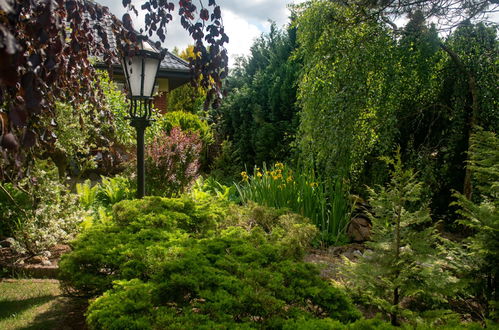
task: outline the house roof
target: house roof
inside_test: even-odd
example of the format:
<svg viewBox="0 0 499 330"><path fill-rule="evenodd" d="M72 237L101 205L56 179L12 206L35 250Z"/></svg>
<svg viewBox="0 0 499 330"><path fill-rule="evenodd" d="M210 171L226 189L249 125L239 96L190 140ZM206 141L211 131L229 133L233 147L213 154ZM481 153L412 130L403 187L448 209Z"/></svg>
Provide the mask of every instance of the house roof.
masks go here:
<svg viewBox="0 0 499 330"><path fill-rule="evenodd" d="M159 78L167 78L169 81L169 89L172 90L186 83L190 80L192 75L188 63L182 59L168 51L167 50L165 56L160 65L157 76ZM112 24L111 17L105 15L102 19L101 25L105 31L111 50L117 49L117 41L115 35L112 30ZM114 74L123 74L121 64L117 62L112 65L112 70ZM83 17L84 19L89 21L89 25L92 26L94 21L88 12L84 12ZM102 68L107 68L107 65L98 62L95 67ZM101 39L95 30L94 39L95 37L98 43ZM155 48L154 43L148 40L149 43ZM100 5L92 1L88 1L96 5Z"/></svg>

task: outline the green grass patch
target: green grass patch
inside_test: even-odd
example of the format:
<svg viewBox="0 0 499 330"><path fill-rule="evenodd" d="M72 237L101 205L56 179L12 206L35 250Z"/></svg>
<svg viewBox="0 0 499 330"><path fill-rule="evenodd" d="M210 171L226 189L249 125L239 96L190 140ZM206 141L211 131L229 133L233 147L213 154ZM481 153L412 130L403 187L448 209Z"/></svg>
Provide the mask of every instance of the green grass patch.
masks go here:
<svg viewBox="0 0 499 330"><path fill-rule="evenodd" d="M65 297L61 296L61 292L58 280L41 280L33 279L31 280L0 280L0 329L6 330L15 329L84 329L84 320L83 315L86 305L85 301L78 299Z"/></svg>

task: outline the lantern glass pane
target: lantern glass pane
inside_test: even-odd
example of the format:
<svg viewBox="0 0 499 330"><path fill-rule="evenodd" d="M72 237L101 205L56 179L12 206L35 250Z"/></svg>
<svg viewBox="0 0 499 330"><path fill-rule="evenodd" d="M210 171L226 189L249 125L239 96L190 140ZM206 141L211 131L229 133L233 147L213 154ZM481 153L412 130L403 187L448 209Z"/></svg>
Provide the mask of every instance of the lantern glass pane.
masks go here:
<svg viewBox="0 0 499 330"><path fill-rule="evenodd" d="M123 69L127 71L128 77L128 82L129 92L132 97L141 96L141 84L142 62L142 56L136 56L130 57L125 58L126 64Z"/></svg>
<svg viewBox="0 0 499 330"><path fill-rule="evenodd" d="M158 68L159 60L159 59L150 58L146 58L145 60L144 73L145 73L144 80L144 96L152 96L153 93L155 80Z"/></svg>

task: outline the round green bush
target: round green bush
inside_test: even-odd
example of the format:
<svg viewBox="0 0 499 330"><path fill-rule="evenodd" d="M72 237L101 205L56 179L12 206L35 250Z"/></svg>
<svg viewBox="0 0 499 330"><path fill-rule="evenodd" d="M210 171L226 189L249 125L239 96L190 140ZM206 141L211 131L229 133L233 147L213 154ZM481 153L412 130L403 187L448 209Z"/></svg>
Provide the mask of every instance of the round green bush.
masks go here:
<svg viewBox="0 0 499 330"><path fill-rule="evenodd" d="M73 243L74 250L63 258L60 265L61 278L65 286L75 292L95 297L88 310L87 321L92 329L115 329L260 328L283 328L289 320L298 319L310 320L328 318L342 322L352 322L361 316L344 292L321 279L317 267L302 261L305 249L318 231L307 219L295 214L254 205L238 206L216 199L194 200L188 197L174 199L154 197L148 197L141 200L123 201L114 206L112 219L88 229Z"/></svg>

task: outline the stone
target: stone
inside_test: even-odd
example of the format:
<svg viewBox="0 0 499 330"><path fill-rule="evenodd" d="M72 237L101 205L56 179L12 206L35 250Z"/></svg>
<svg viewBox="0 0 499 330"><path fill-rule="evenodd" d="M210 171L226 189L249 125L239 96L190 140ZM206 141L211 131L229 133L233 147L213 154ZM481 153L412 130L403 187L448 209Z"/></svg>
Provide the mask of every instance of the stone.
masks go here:
<svg viewBox="0 0 499 330"><path fill-rule="evenodd" d="M1 247L5 247L7 248L12 247L15 243L15 239L11 237L9 237L4 240L0 241L0 245Z"/></svg>
<svg viewBox="0 0 499 330"><path fill-rule="evenodd" d="M352 252L352 255L356 257L362 257L363 255L361 251L360 250L356 250Z"/></svg>
<svg viewBox="0 0 499 330"><path fill-rule="evenodd" d="M52 253L49 251L43 251L41 254L43 257L50 258L52 257Z"/></svg>
<svg viewBox="0 0 499 330"><path fill-rule="evenodd" d="M347 234L352 241L359 242L363 242L369 240L371 232L371 224L369 220L361 216L356 216L358 217L352 218L347 228Z"/></svg>
<svg viewBox="0 0 499 330"><path fill-rule="evenodd" d="M29 263L31 264L35 264L47 266L48 264L48 266L52 264L48 258L43 256L34 256L33 258L29 259Z"/></svg>
<svg viewBox="0 0 499 330"><path fill-rule="evenodd" d="M38 255L33 257L28 261L32 264L42 264L45 260L49 260L47 258L43 256Z"/></svg>

